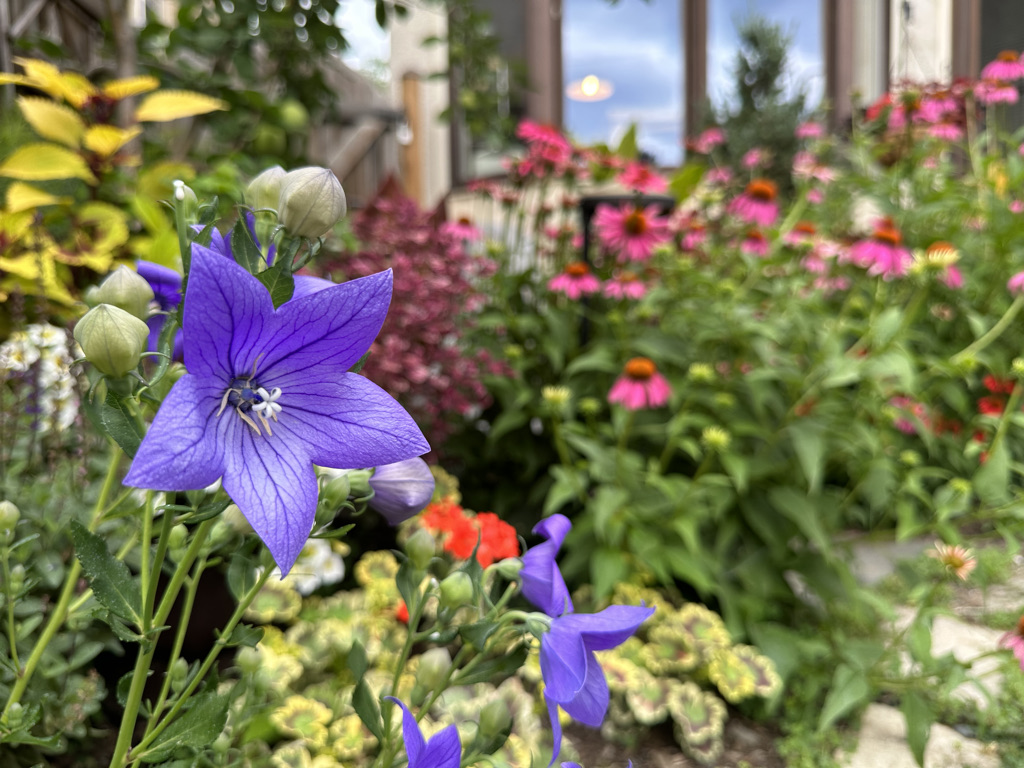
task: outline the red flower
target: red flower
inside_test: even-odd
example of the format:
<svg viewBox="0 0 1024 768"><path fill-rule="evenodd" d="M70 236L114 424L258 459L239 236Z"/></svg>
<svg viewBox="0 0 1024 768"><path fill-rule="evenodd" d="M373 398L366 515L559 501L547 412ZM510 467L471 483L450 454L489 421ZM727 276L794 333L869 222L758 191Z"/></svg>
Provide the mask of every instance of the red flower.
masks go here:
<svg viewBox="0 0 1024 768"><path fill-rule="evenodd" d="M395 618L400 622L404 624L408 624L409 618L409 614L407 606L404 601L400 601L395 612Z"/></svg>
<svg viewBox="0 0 1024 768"><path fill-rule="evenodd" d="M1005 407L1005 398L993 395L980 398L978 402L978 410L980 414L987 415L998 416L1002 414Z"/></svg>
<svg viewBox="0 0 1024 768"><path fill-rule="evenodd" d="M1000 379L990 373L983 378L983 385L991 392L995 394L1009 394L1013 391L1015 384L1014 380L1008 379Z"/></svg>
<svg viewBox="0 0 1024 768"><path fill-rule="evenodd" d="M481 567L486 568L494 562L519 555L519 545L517 533L514 527L500 519L496 514L489 512L485 512L476 514L476 521L480 534L480 544L477 550L477 560Z"/></svg>

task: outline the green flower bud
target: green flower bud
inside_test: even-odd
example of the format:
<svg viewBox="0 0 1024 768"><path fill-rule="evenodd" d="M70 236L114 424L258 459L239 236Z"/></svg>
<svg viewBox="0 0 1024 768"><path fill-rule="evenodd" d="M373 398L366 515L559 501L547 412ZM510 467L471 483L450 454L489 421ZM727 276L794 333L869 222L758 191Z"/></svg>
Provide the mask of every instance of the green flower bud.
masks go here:
<svg viewBox="0 0 1024 768"><path fill-rule="evenodd" d="M370 479L374 470L350 470L347 476L350 487L350 495L356 498L362 498L368 496L371 491Z"/></svg>
<svg viewBox="0 0 1024 768"><path fill-rule="evenodd" d="M404 548L414 567L421 571L425 571L429 565L436 552L436 543L430 532L425 529L419 528L409 538L406 542Z"/></svg>
<svg viewBox="0 0 1024 768"><path fill-rule="evenodd" d="M281 182L287 174L281 166L277 165L263 171L252 180L245 191L245 200L254 209L268 209L277 210L281 189Z"/></svg>
<svg viewBox="0 0 1024 768"><path fill-rule="evenodd" d="M501 699L493 699L481 709L479 721L480 731L484 737L491 737L504 732L511 724L511 715L507 703Z"/></svg>
<svg viewBox="0 0 1024 768"><path fill-rule="evenodd" d="M451 666L451 657L447 649L443 647L436 647L428 650L421 655L415 680L427 690L434 691L444 684L445 678Z"/></svg>
<svg viewBox="0 0 1024 768"><path fill-rule="evenodd" d="M174 180L173 183L175 207L180 206L183 208L186 219L190 221L195 219L198 209L198 199L194 191L181 180Z"/></svg>
<svg viewBox="0 0 1024 768"><path fill-rule="evenodd" d="M91 291L88 298L94 305L105 304L115 306L144 321L148 317L150 303L154 298L154 293L148 282L135 271L126 266L121 266L107 277L98 287Z"/></svg>
<svg viewBox="0 0 1024 768"><path fill-rule="evenodd" d="M231 539L235 532L231 524L223 519L223 517L215 522L210 532L208 540L208 546L210 551L214 550Z"/></svg>
<svg viewBox="0 0 1024 768"><path fill-rule="evenodd" d="M7 529L14 529L20 518L20 511L18 507L8 500L0 501L0 531Z"/></svg>
<svg viewBox="0 0 1024 768"><path fill-rule="evenodd" d="M1018 357L1011 362L1011 371L1017 378L1024 378L1024 358Z"/></svg>
<svg viewBox="0 0 1024 768"><path fill-rule="evenodd" d="M15 564L10 570L10 593L13 595L18 595L24 586L25 580L25 567L21 564Z"/></svg>
<svg viewBox="0 0 1024 768"><path fill-rule="evenodd" d="M496 572L508 581L518 580L523 564L519 558L506 558L492 565Z"/></svg>
<svg viewBox="0 0 1024 768"><path fill-rule="evenodd" d="M174 663L169 671L170 679L170 686L172 691L177 693L184 689L188 676L189 666L187 661L183 658L179 657Z"/></svg>
<svg viewBox="0 0 1024 768"><path fill-rule="evenodd" d="M215 753L222 755L226 753L230 749L232 742L232 738L225 733L221 733L213 743L212 748Z"/></svg>
<svg viewBox="0 0 1024 768"><path fill-rule="evenodd" d="M290 234L297 237L316 238L327 234L346 213L346 200L342 186L332 171L318 167L306 167L287 173L281 180L280 195L277 208L280 222Z"/></svg>
<svg viewBox="0 0 1024 768"><path fill-rule="evenodd" d="M336 509L339 507L348 499L351 492L351 486L347 471L333 471L329 474L324 476L325 481L321 495L321 499L326 503L329 508Z"/></svg>
<svg viewBox="0 0 1024 768"><path fill-rule="evenodd" d="M124 310L108 304L100 304L80 319L74 328L74 337L82 349L86 358L101 372L112 377L121 377L136 368L148 342L149 330L146 323Z"/></svg>
<svg viewBox="0 0 1024 768"><path fill-rule="evenodd" d="M443 579L440 584L440 603L443 608L455 609L467 604L473 599L474 591L472 581L468 574L463 571L455 571Z"/></svg>
<svg viewBox="0 0 1024 768"><path fill-rule="evenodd" d="M181 524L177 524L172 527L168 539L168 546L172 551L184 549L187 540L188 532L186 525Z"/></svg>
<svg viewBox="0 0 1024 768"><path fill-rule="evenodd" d="M584 397L578 402L579 411L586 416L595 416L599 414L603 408L601 401L593 397Z"/></svg>
<svg viewBox="0 0 1024 768"><path fill-rule="evenodd" d="M261 655L259 651L255 648L245 646L238 649L235 657L236 661L243 672L251 674L259 671L262 665Z"/></svg>

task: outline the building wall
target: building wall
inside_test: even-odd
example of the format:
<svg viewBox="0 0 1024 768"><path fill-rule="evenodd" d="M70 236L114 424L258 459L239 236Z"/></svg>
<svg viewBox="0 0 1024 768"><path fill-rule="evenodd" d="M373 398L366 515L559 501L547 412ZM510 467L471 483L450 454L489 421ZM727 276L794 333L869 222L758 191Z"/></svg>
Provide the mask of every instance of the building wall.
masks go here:
<svg viewBox="0 0 1024 768"><path fill-rule="evenodd" d="M892 0L890 24L890 76L893 83L908 80L919 82L948 82L952 79L953 21L953 0Z"/></svg>
<svg viewBox="0 0 1024 768"><path fill-rule="evenodd" d="M409 75L417 76L419 81L415 86L417 114L410 126L419 168L417 189L408 190L425 207L435 207L451 189L451 148L449 123L439 115L449 107L449 85L447 79L429 79L430 75L447 70L448 64L448 47L443 44L422 45L423 40L432 36L443 38L447 35L447 18L435 5L413 4L406 19L395 19L391 27L391 53L392 101L399 109L404 107L403 86Z"/></svg>

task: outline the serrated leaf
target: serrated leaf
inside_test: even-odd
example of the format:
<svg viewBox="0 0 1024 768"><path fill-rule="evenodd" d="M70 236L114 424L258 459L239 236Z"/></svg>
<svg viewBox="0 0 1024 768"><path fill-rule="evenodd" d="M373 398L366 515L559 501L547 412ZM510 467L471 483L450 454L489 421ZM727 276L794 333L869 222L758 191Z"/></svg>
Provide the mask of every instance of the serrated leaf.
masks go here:
<svg viewBox="0 0 1024 768"><path fill-rule="evenodd" d="M263 637L265 631L263 627L257 627L242 623L238 623L232 632L226 643L226 647L241 646L255 648Z"/></svg>
<svg viewBox="0 0 1024 768"><path fill-rule="evenodd" d="M144 98L136 110L135 120L139 122L164 122L208 113L214 111L230 109L226 101L194 92L172 90L153 93Z"/></svg>
<svg viewBox="0 0 1024 768"><path fill-rule="evenodd" d="M79 147L86 128L84 121L75 111L66 106L45 98L21 96L17 99L18 106L27 123L42 137L74 149Z"/></svg>
<svg viewBox="0 0 1024 768"><path fill-rule="evenodd" d="M360 678L354 689L352 696L352 705L360 719L368 729L379 741L383 741L383 721L381 715L379 703L372 693L364 678Z"/></svg>
<svg viewBox="0 0 1024 768"><path fill-rule="evenodd" d="M240 219L231 230L230 238L231 242L231 252L236 262L244 268L251 274L258 276L266 267L265 259L244 219Z"/></svg>
<svg viewBox="0 0 1024 768"><path fill-rule="evenodd" d="M267 289L270 294L274 307L278 308L293 297L294 291L294 279L290 269L285 264L281 263L256 275L259 280Z"/></svg>
<svg viewBox="0 0 1024 768"><path fill-rule="evenodd" d="M141 589L126 565L111 554L102 538L88 530L76 521L72 521L70 528L71 536L77 557L89 581L97 601L115 615L141 628Z"/></svg>
<svg viewBox="0 0 1024 768"><path fill-rule="evenodd" d="M122 449L130 458L134 458L144 434L142 427L128 402L111 390L108 390L104 403L98 406L98 414L102 428Z"/></svg>
<svg viewBox="0 0 1024 768"><path fill-rule="evenodd" d="M97 181L81 156L57 144L43 143L31 143L18 148L0 164L0 176L29 181L68 179L80 179L94 185Z"/></svg>
<svg viewBox="0 0 1024 768"><path fill-rule="evenodd" d="M160 83L158 79L151 76L142 75L133 77L114 80L106 83L102 86L102 92L108 97L119 100L132 96L150 92L159 88Z"/></svg>
<svg viewBox="0 0 1024 768"><path fill-rule="evenodd" d="M7 192L6 214L13 214L50 205L67 205L71 203L71 197L58 197L42 190L19 181L10 183Z"/></svg>
<svg viewBox="0 0 1024 768"><path fill-rule="evenodd" d="M136 757L146 763L163 762L177 749L183 747L199 748L209 746L222 732L226 724L230 699L226 696L221 696L214 694L205 694L195 698L192 707L177 719L157 737L147 750Z"/></svg>
<svg viewBox="0 0 1024 768"><path fill-rule="evenodd" d="M83 139L83 145L91 151L104 158L110 157L136 137L142 133L142 129L136 125L128 129L123 129L109 125L98 125L91 127L87 130Z"/></svg>

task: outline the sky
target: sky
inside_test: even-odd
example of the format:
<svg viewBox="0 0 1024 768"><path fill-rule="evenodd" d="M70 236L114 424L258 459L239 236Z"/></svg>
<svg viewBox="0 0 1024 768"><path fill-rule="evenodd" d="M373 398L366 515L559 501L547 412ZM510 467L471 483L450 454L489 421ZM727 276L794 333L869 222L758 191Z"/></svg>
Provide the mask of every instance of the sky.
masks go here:
<svg viewBox="0 0 1024 768"><path fill-rule="evenodd" d="M335 19L339 27L343 32L349 47L342 54L342 59L348 67L358 70L374 69L371 65L375 61L387 61L390 56L390 39L387 31L380 28L375 19L375 0L341 0Z"/></svg>
<svg viewBox="0 0 1024 768"><path fill-rule="evenodd" d="M614 7L605 0L563 0L563 54L565 86L591 73L611 83L615 93L606 101L586 103L565 99L565 125L580 142L616 142L632 121L637 123L640 148L652 154L659 164L670 166L682 163L684 67L681 9L684 0L621 0ZM708 94L716 105L729 102L731 88L731 71L737 45L735 23L754 10L780 25L794 37L790 51L789 87L793 93L803 84L809 95L810 106L820 101L824 88L821 0L714 0L708 3Z"/></svg>

